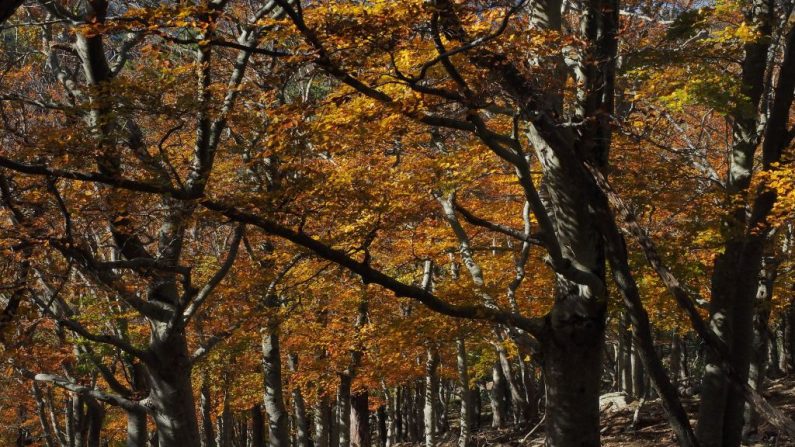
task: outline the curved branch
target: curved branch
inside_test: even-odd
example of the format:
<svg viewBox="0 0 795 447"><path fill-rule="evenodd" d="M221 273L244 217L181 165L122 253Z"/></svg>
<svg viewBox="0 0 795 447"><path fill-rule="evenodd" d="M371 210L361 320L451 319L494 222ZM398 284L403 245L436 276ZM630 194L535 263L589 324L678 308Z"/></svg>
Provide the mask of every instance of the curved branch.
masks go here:
<svg viewBox="0 0 795 447"><path fill-rule="evenodd" d="M235 221L252 225L268 233L290 241L311 251L319 257L335 263L344 267L361 277L363 282L377 284L395 293L396 296L411 298L423 304L431 310L447 316L494 322L518 327L537 337L543 334L546 321L542 318L528 318L515 313L495 309L480 305L455 305L444 301L430 292L419 287L406 284L363 262L357 261L344 252L315 239L306 233L293 230L280 224L250 213L210 200L204 200L199 203L207 209L218 212Z"/></svg>
<svg viewBox="0 0 795 447"><path fill-rule="evenodd" d="M46 382L75 393L82 396L88 396L98 400L121 408L127 411L134 412L148 412L148 408L140 403L122 397L117 395L108 393L89 387L77 384L64 377L50 374L43 374L42 373L34 375L34 380L41 382Z"/></svg>

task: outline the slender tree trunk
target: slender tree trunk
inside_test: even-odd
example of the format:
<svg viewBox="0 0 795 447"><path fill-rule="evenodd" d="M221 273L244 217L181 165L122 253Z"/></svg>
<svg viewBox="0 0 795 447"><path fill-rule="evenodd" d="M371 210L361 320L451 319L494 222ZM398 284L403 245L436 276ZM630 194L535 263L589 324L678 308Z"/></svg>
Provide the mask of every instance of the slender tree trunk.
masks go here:
<svg viewBox="0 0 795 447"><path fill-rule="evenodd" d="M295 447L311 447L309 421L307 417L305 403L300 388L294 387L292 391L293 402L296 433L296 443ZM292 353L288 355L288 366L292 372L296 372L298 367L298 359L297 355Z"/></svg>
<svg viewBox="0 0 795 447"><path fill-rule="evenodd" d="M500 334L495 345L497 352L499 361L511 400L511 405L514 415L515 421L520 423L527 421L530 415L530 411L526 400L524 394L518 385L513 373L513 369L506 350L502 343L504 339Z"/></svg>
<svg viewBox="0 0 795 447"><path fill-rule="evenodd" d="M397 417L396 412L398 407L396 398L397 390L391 391L382 380L382 387L385 403L384 407L386 422L386 438L384 442L384 447L390 447L394 445L397 440L396 438L397 430Z"/></svg>
<svg viewBox="0 0 795 447"><path fill-rule="evenodd" d="M201 411L202 433L202 447L216 447L212 416L212 410L211 393L209 385L209 379L206 373L203 373L202 384L200 390L200 403Z"/></svg>
<svg viewBox="0 0 795 447"><path fill-rule="evenodd" d="M55 447L55 438L53 435L53 429L50 425L46 415L44 399L39 386L37 382L33 381L32 386L32 391L36 402L37 412L44 440L47 447Z"/></svg>
<svg viewBox="0 0 795 447"><path fill-rule="evenodd" d="M645 386L646 374L639 350L638 343L633 339L632 348L632 357L631 355L632 372L633 394L635 398L640 399L646 395L646 388Z"/></svg>
<svg viewBox="0 0 795 447"><path fill-rule="evenodd" d="M753 318L753 335L750 366L749 365L748 384L752 388L760 392L766 373L766 367L769 341L768 336L769 330L768 323L771 307L771 300L773 292L773 288L777 274L777 268L776 261L771 258L766 258L763 271L759 282L756 300L756 307ZM744 407L742 437L747 439L756 433L759 420L759 414L751 404L745 403Z"/></svg>
<svg viewBox="0 0 795 447"><path fill-rule="evenodd" d="M675 387L678 389L678 383L680 379L682 371L682 347L681 338L676 330L673 330L671 338L670 363L670 376Z"/></svg>
<svg viewBox="0 0 795 447"><path fill-rule="evenodd" d="M378 407L376 414L377 431L378 439L378 447L387 447L388 439L388 424L387 419L386 404Z"/></svg>
<svg viewBox="0 0 795 447"><path fill-rule="evenodd" d="M792 301L787 308L786 315L786 321L784 334L785 342L785 352L783 357L787 365L787 370L790 372L795 372L795 298L792 298Z"/></svg>
<svg viewBox="0 0 795 447"><path fill-rule="evenodd" d="M438 406L436 403L439 384L439 380L437 374L437 370L439 363L439 356L437 351L432 348L427 348L427 358L425 372L425 386L424 393L425 397L424 408L424 441L426 447L434 447L436 442L436 413Z"/></svg>
<svg viewBox="0 0 795 447"><path fill-rule="evenodd" d="M456 343L457 351L457 367L461 398L459 424L459 430L458 447L471 447L471 429L470 424L472 417L472 411L471 392L469 383L468 362L465 342L463 338L459 338Z"/></svg>
<svg viewBox="0 0 795 447"><path fill-rule="evenodd" d="M228 389L229 385L227 381L224 385L223 405L220 420L221 418L221 426L219 432L220 443L218 443L219 447L232 447L234 427L234 421L232 411L229 405L229 393Z"/></svg>

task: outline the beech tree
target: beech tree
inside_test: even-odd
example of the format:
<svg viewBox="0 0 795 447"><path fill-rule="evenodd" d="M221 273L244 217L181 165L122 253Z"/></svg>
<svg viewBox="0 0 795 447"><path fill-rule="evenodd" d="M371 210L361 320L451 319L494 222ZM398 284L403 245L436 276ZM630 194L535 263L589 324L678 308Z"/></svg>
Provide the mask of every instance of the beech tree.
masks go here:
<svg viewBox="0 0 795 447"><path fill-rule="evenodd" d="M1 394L0 410L17 422L2 435L21 445L32 442L73 447L120 441L119 420L128 446L276 446L365 447L411 441L437 445L458 412L458 444L468 447L487 407L494 427L511 424L543 431L548 446L600 446L600 394L620 389L642 402L658 397L679 446L739 446L763 419L795 439L795 423L760 396L764 376L792 372L795 325L792 297L793 120L790 115L795 87L795 33L790 2L768 0L653 4L619 0L343 1L303 2L299 0L170 2L29 1L2 6L0 241L3 251L3 354L17 383ZM698 389L701 405L695 431L680 397ZM702 342L707 361L693 361Z"/></svg>

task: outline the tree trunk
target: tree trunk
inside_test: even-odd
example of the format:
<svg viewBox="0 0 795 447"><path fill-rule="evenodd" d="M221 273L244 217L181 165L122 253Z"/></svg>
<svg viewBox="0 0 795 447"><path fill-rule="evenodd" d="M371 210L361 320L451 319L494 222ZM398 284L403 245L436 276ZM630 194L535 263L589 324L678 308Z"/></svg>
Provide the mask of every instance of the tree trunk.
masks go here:
<svg viewBox="0 0 795 447"><path fill-rule="evenodd" d="M292 391L293 402L296 433L296 445L293 447L311 447L309 421L307 417L305 403L300 388L294 387ZM292 372L296 372L298 365L298 359L297 355L292 353L288 355L288 366Z"/></svg>
<svg viewBox="0 0 795 447"><path fill-rule="evenodd" d="M436 440L436 412L439 406L436 404L439 384L439 380L437 374L437 370L439 363L439 356L437 351L430 347L427 351L427 358L425 372L425 387L424 392L425 398L423 414L424 416L424 441L426 447L434 447Z"/></svg>
<svg viewBox="0 0 795 447"><path fill-rule="evenodd" d="M337 399L338 415L339 447L350 447L350 435L351 429L350 425L351 403L351 377L347 374L342 374L340 377L340 382Z"/></svg>
<svg viewBox="0 0 795 447"><path fill-rule="evenodd" d="M675 329L672 333L671 341L670 360L670 376L675 387L678 389L678 383L681 377L682 369L682 345L681 338Z"/></svg>
<svg viewBox="0 0 795 447"><path fill-rule="evenodd" d="M264 419L261 406L259 404L255 404L250 410L251 428L251 447L265 447L264 424Z"/></svg>
<svg viewBox="0 0 795 447"><path fill-rule="evenodd" d="M145 413L141 412L126 412L127 420L127 434L126 447L145 447L147 440L147 417Z"/></svg>
<svg viewBox="0 0 795 447"><path fill-rule="evenodd" d="M351 447L370 447L369 406L369 395L366 389L353 396L350 401L350 441Z"/></svg>
<svg viewBox="0 0 795 447"><path fill-rule="evenodd" d="M202 428L202 447L216 447L212 416L212 410L211 393L209 385L209 379L206 373L203 373L202 384L200 390L200 404Z"/></svg>
<svg viewBox="0 0 795 447"><path fill-rule="evenodd" d="M639 350L638 342L633 339L631 360L632 370L632 384L633 396L637 399L643 398L646 394L646 374Z"/></svg>
<svg viewBox="0 0 795 447"><path fill-rule="evenodd" d="M384 395L385 407L384 406L386 421L386 439L384 443L384 447L392 447L397 441L397 433L398 429L397 424L397 412L399 407L397 398L398 392L397 390L391 391L382 380L382 387Z"/></svg>
<svg viewBox="0 0 795 447"><path fill-rule="evenodd" d="M456 343L457 349L457 367L461 398L459 424L459 430L458 447L471 447L471 434L470 422L472 418L472 413L471 392L469 383L468 362L465 342L463 338L459 338Z"/></svg>
<svg viewBox="0 0 795 447"><path fill-rule="evenodd" d="M219 437L220 441L218 444L219 447L232 447L234 427L234 421L232 411L229 405L229 400L228 381L224 386L223 405L221 413L221 424L219 432Z"/></svg>
<svg viewBox="0 0 795 447"><path fill-rule="evenodd" d="M505 389L504 378L500 363L495 363L492 368L492 386L488 393L491 405L492 419L492 427L499 428L505 426L506 422L506 415L507 411L505 397Z"/></svg>
<svg viewBox="0 0 795 447"><path fill-rule="evenodd" d="M387 418L386 405L382 405L378 407L376 414L377 431L378 439L378 447L387 447L388 439L388 425Z"/></svg>
<svg viewBox="0 0 795 447"><path fill-rule="evenodd" d="M288 424L288 416L285 407L282 389L283 385L282 381L281 364L280 344L277 325L272 322L262 336L262 344L265 385L264 403L265 411L268 417L268 446L273 447L290 447L290 440Z"/></svg>
<svg viewBox="0 0 795 447"><path fill-rule="evenodd" d="M147 377L150 388L149 399L151 403L153 416L157 430L159 447L200 447L200 438L191 378L192 367L186 339L182 331L175 331L168 337L166 323L153 322L153 332L150 351L155 359L146 366Z"/></svg>
<svg viewBox="0 0 795 447"><path fill-rule="evenodd" d="M601 359L604 328L599 318L583 321L564 316L571 314L565 307L574 304L573 300L561 299L557 301L552 313L552 334L542 342L542 349L547 400L546 405L546 424L547 446L554 447L600 447L599 422L599 393L601 374Z"/></svg>
<svg viewBox="0 0 795 447"><path fill-rule="evenodd" d="M769 331L768 322L770 314L773 288L777 274L776 262L771 258L766 258L763 271L759 282L756 300L756 307L753 318L753 336L748 378L748 385L755 390L760 391L766 374L766 368L768 349L768 335ZM750 403L745 403L743 418L742 438L747 439L756 433L760 415Z"/></svg>
<svg viewBox="0 0 795 447"><path fill-rule="evenodd" d="M319 399L314 408L315 447L329 447L330 432L331 412L328 395L324 394Z"/></svg>
<svg viewBox="0 0 795 447"><path fill-rule="evenodd" d="M504 338L498 333L498 338L495 344L500 364L511 400L511 405L515 421L519 423L527 421L530 416L530 412L529 407L523 392L518 385L506 350L503 344Z"/></svg>

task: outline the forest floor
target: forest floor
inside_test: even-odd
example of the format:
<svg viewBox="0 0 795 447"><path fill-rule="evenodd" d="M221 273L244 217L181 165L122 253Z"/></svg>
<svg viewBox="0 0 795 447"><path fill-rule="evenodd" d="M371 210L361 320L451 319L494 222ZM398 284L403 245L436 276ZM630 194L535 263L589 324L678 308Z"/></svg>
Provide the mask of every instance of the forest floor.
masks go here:
<svg viewBox="0 0 795 447"><path fill-rule="evenodd" d="M602 413L602 446L607 447L661 447L676 446L675 438L667 422L659 400L648 400L641 406L636 427L632 428L633 417L638 406L638 401L633 402L621 409L607 408ZM539 427L531 426L514 426L503 429L482 428L473 434L476 447L539 447L544 445L543 423ZM769 382L767 388L763 394L771 404L790 417L795 417L795 377L791 376L784 379L779 379ZM752 447L795 447L795 441L780 433L766 421L762 420L757 433L750 444L743 444ZM683 401L694 425L698 409L698 397ZM456 447L456 438L447 438L439 445L443 447ZM530 436L526 436L533 428L537 428Z"/></svg>

